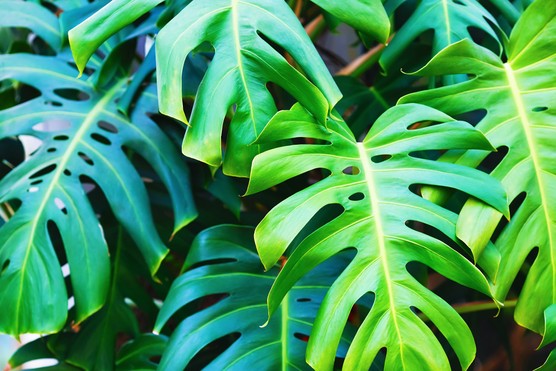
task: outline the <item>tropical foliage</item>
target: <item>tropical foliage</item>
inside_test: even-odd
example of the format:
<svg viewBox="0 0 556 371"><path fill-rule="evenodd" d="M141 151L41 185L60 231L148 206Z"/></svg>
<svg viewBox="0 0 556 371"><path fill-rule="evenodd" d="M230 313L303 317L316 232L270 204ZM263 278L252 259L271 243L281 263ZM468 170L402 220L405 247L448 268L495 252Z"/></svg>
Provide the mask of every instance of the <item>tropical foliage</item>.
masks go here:
<svg viewBox="0 0 556 371"><path fill-rule="evenodd" d="M0 304L0 332L17 337L31 332L42 336L22 346L10 359L11 368L39 359L55 359L46 369L67 370L210 369L423 370L556 368L556 258L556 106L556 3L552 0L311 0L52 0L44 1L0 0ZM346 61L322 41L339 30L353 35L359 57Z"/></svg>

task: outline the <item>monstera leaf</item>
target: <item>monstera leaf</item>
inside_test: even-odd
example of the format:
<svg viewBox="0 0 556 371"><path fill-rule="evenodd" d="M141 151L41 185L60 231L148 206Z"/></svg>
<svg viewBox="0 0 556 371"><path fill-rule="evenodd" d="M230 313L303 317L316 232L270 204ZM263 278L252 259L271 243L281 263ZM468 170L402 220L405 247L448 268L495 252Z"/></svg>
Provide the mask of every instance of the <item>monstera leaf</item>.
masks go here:
<svg viewBox="0 0 556 371"><path fill-rule="evenodd" d="M183 150L185 155L198 159L212 166L221 166L221 134L224 119L229 107L235 107L227 139L227 151L224 163L224 172L229 175L247 176L252 158L261 150L258 145L251 145L276 110L273 99L266 86L269 81L278 84L308 108L320 121L324 121L331 108L340 98L340 94L326 68L304 30L291 10L284 1L266 0L258 1L219 0L208 2L197 0L192 2L175 18L164 27L157 38L157 73L161 112L180 120L186 122L181 99L181 73L186 57L197 47L206 42L210 43L215 49L215 55L199 89L192 112L190 126L184 139ZM265 40L270 40L286 50L315 85L293 67Z"/></svg>
<svg viewBox="0 0 556 371"><path fill-rule="evenodd" d="M218 168L222 163L221 137L225 118L231 107L234 114L228 132L224 170L225 174L244 177L248 176L252 158L262 150L259 145L251 145L276 110L273 98L265 85L270 82L278 84L308 108L323 123L331 109L340 98L340 94L331 77L309 38L286 2L273 0L217 0L213 1L195 0L164 26L156 39L157 71L160 111L189 125L183 144L184 154ZM132 22L134 18L154 7L158 1L114 1L69 34L78 66L82 68L96 47L112 33ZM182 71L187 57L209 44L215 49L215 55L199 88L189 123L184 112L182 98ZM271 41L289 53L299 66L303 73L293 67L266 40ZM94 31L103 27L106 21L111 26L103 31Z"/></svg>
<svg viewBox="0 0 556 371"><path fill-rule="evenodd" d="M545 323L543 311L556 303L556 199L554 191L556 175L553 154L556 137L556 79L552 72L556 66L556 2L548 0L538 0L527 9L511 34L505 63L494 54L465 40L445 49L417 74L430 75L468 73L474 76L470 81L458 85L407 96L402 101L420 102L440 109L453 115L469 111L486 110L486 116L476 125L497 148L508 147L507 153L491 174L505 185L510 202L524 196L523 201L495 242L502 254L501 269L496 284L497 295L501 300L506 296L525 259L533 249L538 248L538 255L530 269L515 311L516 321L526 327L542 334L546 328L555 328ZM471 200L464 209L458 234L479 255L500 219L499 212ZM489 153L472 151L453 158L458 162L476 167ZM475 226L485 226L483 233L478 233ZM552 323L555 316L547 316ZM550 338L556 338L556 331Z"/></svg>
<svg viewBox="0 0 556 371"><path fill-rule="evenodd" d="M432 55L436 54L445 47L464 38L471 38L470 27L478 28L498 42L496 19L476 0L425 0L418 2L417 7L411 16L397 32L392 40L384 51L380 59L380 64L389 72L397 65L396 61L401 60L409 45L423 33L429 30L434 30L434 35L432 45Z"/></svg>
<svg viewBox="0 0 556 371"><path fill-rule="evenodd" d="M25 135L39 139L42 143L32 156L5 176L0 182L0 202L19 201L21 205L10 220L0 229L1 300L4 308L0 321L0 331L12 334L31 332L48 333L60 329L66 320L68 296L51 237L56 228L60 233L69 265L72 290L75 297L77 322L81 321L99 309L105 301L109 279L109 257L102 229L83 187L100 187L118 220L132 237L144 256L153 275L167 251L153 224L147 192L139 175L126 155L130 151L144 158L155 170L171 194L175 215L175 230L179 229L195 217L195 212L187 182L188 172L169 140L147 115L156 111L156 95L151 87L141 94L130 120L117 112L117 100L126 88L127 78L120 79L105 90L95 91L90 83L75 79L78 72L57 58L15 54L0 56L0 79L12 79L34 87L41 96L0 112L0 138Z"/></svg>
<svg viewBox="0 0 556 371"><path fill-rule="evenodd" d="M280 314L265 327L260 328L267 318L266 296L278 271L277 266L264 273L253 243L253 229L249 227L222 225L203 231L194 241L184 267L185 273L175 281L165 301L154 329L158 332L173 314L185 306L203 299L201 310L188 316L176 329L170 339L160 365L160 370L172 370L183 369L202 348L220 338L235 334L241 335L229 348L219 355L208 365L207 369L310 369L305 361L306 338L309 334L319 305L331 282L344 266L341 259L334 260L334 264L324 265L293 287L280 308ZM346 338L341 344L345 352ZM337 354L335 349L330 356Z"/></svg>
<svg viewBox="0 0 556 371"><path fill-rule="evenodd" d="M327 205L340 204L344 210L340 215L316 230L303 240L289 257L269 295L269 310L272 315L296 281L322 262L347 249L356 249L357 253L352 262L333 284L321 306L308 345L308 363L316 369L332 369L334 355L351 308L365 293L372 292L375 298L369 313L363 321L349 348L345 362L345 369L367 369L379 351L386 347L385 369L449 369L448 360L437 338L417 315L418 310L429 318L448 341L456 353L463 368L467 368L474 358L475 347L471 333L465 323L449 305L420 284L407 270L407 263L416 261L426 265L450 279L489 295L489 284L479 270L464 257L441 241L411 228L409 223L416 221L434 227L450 239L456 241L455 231L456 215L449 211L418 196L410 190L410 185L431 184L458 189L486 201L501 210L507 209L505 196L500 184L479 171L461 166L419 158L415 153L424 150L456 148L479 148L487 151L492 148L482 134L467 123L456 121L438 111L419 105L402 105L390 109L377 120L363 142L357 142L344 122L330 121L327 130L300 107L278 113L261 134L259 141L274 141L303 137L310 138L320 144L298 144L270 150L255 158L248 193L256 192L313 169L327 169L331 175L287 199L270 211L256 229L255 239L262 262L267 269L272 267L307 223ZM415 127L428 121L437 125Z"/></svg>

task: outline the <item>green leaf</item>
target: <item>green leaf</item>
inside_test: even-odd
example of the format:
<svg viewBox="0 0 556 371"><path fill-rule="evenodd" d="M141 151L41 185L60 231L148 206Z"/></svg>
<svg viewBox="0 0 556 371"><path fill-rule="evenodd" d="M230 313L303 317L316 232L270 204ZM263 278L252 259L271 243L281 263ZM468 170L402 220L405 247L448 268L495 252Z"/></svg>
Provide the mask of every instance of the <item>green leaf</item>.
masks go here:
<svg viewBox="0 0 556 371"><path fill-rule="evenodd" d="M54 14L44 7L38 4L16 0L0 0L0 7L2 10L2 15L0 18L0 27L24 27L33 31L36 35L40 37L55 50L59 50L61 46L61 37L59 27L58 20Z"/></svg>
<svg viewBox="0 0 556 371"><path fill-rule="evenodd" d="M25 135L39 139L42 143L32 156L5 176L0 182L0 202L19 200L21 205L14 215L0 230L0 259L3 269L0 275L0 301L6 305L0 320L0 331L12 334L33 333L49 333L59 330L66 320L68 298L59 262L54 250L51 233L54 226L60 232L70 269L70 278L76 303L77 322L82 321L100 308L105 301L109 279L109 256L101 227L83 187L100 187L117 219L133 237L153 275L167 251L153 224L147 193L143 182L126 155L129 150L144 158L156 171L171 195L175 214L175 232L194 218L195 212L188 184L188 172L169 140L147 115L156 111L156 96L151 85L139 98L136 109L129 119L117 112L117 100L125 90L127 78L122 78L105 90L95 91L91 84L75 79L76 71L64 62L55 58L20 54L0 56L0 79L10 78L40 90L41 96L0 112L0 138Z"/></svg>
<svg viewBox="0 0 556 371"><path fill-rule="evenodd" d="M553 304L544 310L544 324L543 339L541 343L538 348L542 348L548 344L556 342L556 304ZM554 348L550 353L547 359L544 364L540 367L535 370L537 371L548 371L553 370L556 366L556 351Z"/></svg>
<svg viewBox="0 0 556 371"><path fill-rule="evenodd" d="M203 347L220 338L236 333L241 335L230 347L220 354L208 365L206 369L310 369L305 361L306 342L302 338L311 334L311 327L319 305L330 283L343 267L341 259L322 267L317 272L304 278L291 291L280 308L278 315L264 328L259 327L267 320L266 296L278 271L277 266L264 274L253 243L253 229L249 227L222 225L205 230L195 239L184 267L185 273L176 279L161 310L154 329L158 331L181 308L204 299L196 310L181 322L172 335L160 365L160 370L172 370L183 369ZM337 354L335 349L330 356Z"/></svg>
<svg viewBox="0 0 556 371"><path fill-rule="evenodd" d="M421 105L404 105L391 108L376 121L363 142L357 142L344 122L330 120L327 130L318 124L299 106L277 114L262 133L259 141L272 141L303 137L311 138L321 144L304 144L287 146L268 151L255 158L248 193L254 193L313 169L325 169L331 172L329 176L290 197L271 210L255 230L255 239L261 259L267 270L277 261L301 230L323 207L333 204L342 205L344 212L313 232L297 246L280 273L269 295L269 310L272 314L296 281L322 262L347 249L356 248L357 254L351 263L333 284L320 309L308 344L308 362L315 369L331 369L341 334L351 309L358 299L368 292L375 294L375 300L349 348L344 365L345 369L367 369L379 351L386 347L385 369L449 369L448 359L434 334L416 314L418 310L429 318L448 341L456 353L463 368L468 368L474 358L475 347L471 333L465 323L450 306L420 284L406 269L408 262L420 262L452 280L489 295L490 290L488 282L473 264L443 242L409 227L413 221L432 226L455 242L455 214L418 196L410 190L410 186L424 184L455 188L485 201L502 210L507 207L504 193L500 184L479 171L452 164L423 159L415 155L416 151L456 148L479 148L490 151L491 146L481 133L466 123L454 120L439 111ZM436 125L415 128L415 124L429 121Z"/></svg>
<svg viewBox="0 0 556 371"><path fill-rule="evenodd" d="M100 10L76 27L69 31L68 37L74 58L80 73L82 73L88 61L94 53L108 38L136 20L140 17L148 12L164 0L113 0Z"/></svg>
<svg viewBox="0 0 556 371"><path fill-rule="evenodd" d="M162 335L147 334L143 334L135 339L124 344L118 354L118 358L116 362L116 370L124 371L125 370L135 371L140 370L156 370L157 364L150 360L153 357L158 357L162 355L167 346L168 338Z"/></svg>
<svg viewBox="0 0 556 371"><path fill-rule="evenodd" d="M408 48L420 35L429 30L433 30L432 53L434 55L444 48L453 43L466 38L471 39L469 28L474 27L484 32L498 42L498 50L502 49L497 34L497 23L493 16L476 0L423 0L418 3L417 7L410 17L397 32L381 56L380 63L385 70L391 71L398 66L400 60L408 60L403 58Z"/></svg>
<svg viewBox="0 0 556 371"><path fill-rule="evenodd" d="M369 36L382 43L386 43L390 32L390 22L381 0L349 0L345 1L325 0L311 0L316 4L342 21L364 34Z"/></svg>
<svg viewBox="0 0 556 371"><path fill-rule="evenodd" d="M410 95L403 98L402 102L419 102L442 110L452 115L478 110L486 110L486 116L476 125L496 148L508 147L508 153L490 174L502 182L507 192L510 203L525 193L525 198L495 242L502 254L501 267L496 283L496 295L501 300L505 298L524 261L533 249L538 248L538 254L528 274L515 310L515 319L521 325L542 334L545 326L543 311L556 302L556 200L554 191L556 175L553 152L556 139L556 81L552 72L556 64L556 2L549 0L538 0L527 9L515 27L510 37L506 63L489 51L465 40L446 48L417 74L422 75L441 75L465 72L474 76L470 81L453 86ZM477 228L485 224L491 231L502 215L483 204L469 202L463 209L463 217L458 223L458 232L478 255L488 237L474 241L468 237L479 232ZM454 161L471 166L478 166L489 153L471 151L454 157Z"/></svg>
<svg viewBox="0 0 556 371"><path fill-rule="evenodd" d="M252 144L277 109L265 83L272 82L278 84L311 111L319 121L324 122L330 110L341 97L329 73L302 26L284 1L268 0L216 0L212 1L194 0L162 29L157 38L157 77L160 100L160 112L184 122L188 122L183 109L182 96L182 70L186 58L200 46L209 43L215 50L215 55L199 88L183 145L183 154L204 162L213 167L219 167L222 162L221 138L224 119L229 108L233 107L234 114L228 131L226 155L224 159L224 174L247 177L252 159L262 149ZM266 40L271 41L289 53L308 78L289 64Z"/></svg>

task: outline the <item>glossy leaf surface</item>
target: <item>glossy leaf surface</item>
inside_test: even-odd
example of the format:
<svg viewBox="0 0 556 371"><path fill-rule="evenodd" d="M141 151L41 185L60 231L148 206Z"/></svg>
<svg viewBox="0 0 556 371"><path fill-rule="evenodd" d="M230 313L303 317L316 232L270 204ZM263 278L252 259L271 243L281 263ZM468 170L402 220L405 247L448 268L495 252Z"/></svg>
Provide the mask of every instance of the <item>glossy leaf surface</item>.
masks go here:
<svg viewBox="0 0 556 371"><path fill-rule="evenodd" d="M331 175L285 200L269 212L256 229L255 238L258 250L265 267L272 267L311 218L327 205L338 204L344 208L343 213L314 231L297 246L280 273L269 295L269 308L271 315L296 281L322 262L347 249L357 249L357 254L349 266L335 281L322 304L308 346L308 362L316 369L332 369L333 357L351 308L368 291L375 296L374 302L351 344L344 365L345 369L368 369L379 350L386 348L385 369L448 369L448 360L436 336L416 315L416 309L427 316L447 339L457 355L463 368L467 368L474 358L475 346L470 332L465 323L449 305L420 284L405 268L409 262L416 261L424 264L452 280L488 294L489 284L478 269L465 258L443 242L408 226L414 220L434 227L455 242L455 214L418 196L409 187L418 184L440 185L458 189L490 203L504 211L506 207L504 192L499 184L474 169L419 158L414 152L427 149L468 148L492 149L481 133L465 123L456 121L438 111L419 105L402 105L390 109L377 120L363 142L357 142L344 122L330 121L327 130L315 122L309 114L300 107L278 113L262 134L258 141L272 141L303 137L315 140L318 144L298 144L270 150L255 158L248 193L256 192L313 169L327 169ZM414 128L415 123L431 121L437 125Z"/></svg>
<svg viewBox="0 0 556 371"><path fill-rule="evenodd" d="M227 370L260 369L285 369L310 370L305 361L306 338L309 334L320 303L331 282L342 268L342 259L335 260L335 264L324 265L293 287L273 320L264 328L259 327L267 320L266 296L278 271L276 266L264 274L253 243L253 229L249 227L222 225L203 231L194 241L184 267L185 273L174 282L158 318L155 330L159 330L179 309L202 299L199 311L192 313L180 323L172 335L160 365L161 370L183 369L203 347L218 339L235 334L240 335L228 348L205 367L209 369ZM345 350L345 339L341 345Z"/></svg>
<svg viewBox="0 0 556 371"><path fill-rule="evenodd" d="M126 151L132 151L147 160L156 171L171 194L175 213L175 230L179 229L194 218L195 212L187 182L188 172L169 140L146 114L156 111L156 95L151 88L141 95L131 120L117 112L117 99L125 90L127 79L121 79L105 90L95 91L90 83L75 79L77 71L56 58L17 54L0 56L0 79L10 78L36 88L41 96L0 112L0 138L29 135L42 142L29 159L14 169L0 181L0 202L20 200L22 204L10 220L0 229L0 260L2 264L0 300L6 308L0 319L0 331L15 334L31 332L48 333L60 329L66 319L68 298L59 262L52 244L52 228L56 228L61 236L69 264L71 284L76 301L77 321L81 321L99 309L105 301L109 277L109 256L101 227L82 184L87 182L89 187L100 187L118 220L136 242L153 275L167 252L153 224L148 198L143 182L126 155Z"/></svg>
<svg viewBox="0 0 556 371"><path fill-rule="evenodd" d="M496 32L496 19L476 0L424 0L417 3L416 9L412 12L410 17L397 32L380 58L380 62L385 70L391 71L393 66L399 66L399 60L403 58L406 50L418 37L431 29L434 33L432 44L432 56L449 45L466 38L471 39L470 27L475 27L488 35L498 42L498 36ZM502 49L499 42L499 49Z"/></svg>
<svg viewBox="0 0 556 371"><path fill-rule="evenodd" d="M507 51L508 59L506 63L490 52L465 40L445 49L418 73L429 75L468 73L474 76L469 82L449 87L410 95L402 100L424 103L454 115L469 111L486 110L486 115L477 125L496 148L508 147L508 152L490 174L502 182L511 203L524 194L523 201L495 242L502 255L501 267L496 284L496 292L501 300L505 297L529 253L538 247L538 255L530 269L516 308L515 317L518 323L541 334L545 332L544 310L556 302L556 192L556 168L554 164L554 151L556 140L556 79L553 72L556 67L556 3L549 0L540 0L533 3L525 12L512 33ZM463 210L462 218L458 223L458 234L479 255L502 216L491 208L470 200ZM489 153L473 151L454 157L454 161L472 166L479 165ZM547 317L553 322L555 317Z"/></svg>
<svg viewBox="0 0 556 371"><path fill-rule="evenodd" d="M303 28L285 2L272 0L217 0L209 2L198 0L192 2L163 28L157 38L157 78L159 83L160 111L183 122L188 122L183 110L181 74L185 60L197 48L207 42L215 49L215 54L198 91L183 145L184 154L215 167L221 166L222 158L221 138L224 120L229 108L234 108L227 139L227 150L224 162L224 173L236 176L247 176L252 158L261 151L258 145L251 145L276 110L272 96L265 86L269 82L277 83L306 107L323 123L331 107L340 99L340 94L327 70ZM308 77L308 79L288 63L266 40L270 40L289 53Z"/></svg>

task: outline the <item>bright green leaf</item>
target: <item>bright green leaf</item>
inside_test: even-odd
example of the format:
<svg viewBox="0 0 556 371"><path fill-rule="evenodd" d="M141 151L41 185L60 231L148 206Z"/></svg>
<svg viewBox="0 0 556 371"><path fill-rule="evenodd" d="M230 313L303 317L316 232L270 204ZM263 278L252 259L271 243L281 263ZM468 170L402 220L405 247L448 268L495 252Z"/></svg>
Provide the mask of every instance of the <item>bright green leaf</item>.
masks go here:
<svg viewBox="0 0 556 371"><path fill-rule="evenodd" d="M392 71L394 66L399 66L399 62L403 57L408 48L420 35L429 30L434 30L434 35L432 45L432 51L433 55L449 45L466 38L471 38L469 27L474 27L484 32L498 42L499 50L501 50L501 45L498 41L497 28L497 23L493 16L476 0L423 0L418 3L417 7L410 17L398 31L381 56L380 62L385 70Z"/></svg>
<svg viewBox="0 0 556 371"><path fill-rule="evenodd" d="M80 73L82 73L89 59L94 53L108 38L146 13L164 0L113 0L86 20L71 30L68 35L74 58Z"/></svg>
<svg viewBox="0 0 556 371"><path fill-rule="evenodd" d="M533 249L538 248L538 255L530 269L516 308L515 317L519 324L542 334L544 330L543 310L556 302L556 191L556 170L553 151L556 140L556 80L553 73L556 67L556 2L549 0L538 0L529 7L520 19L510 37L506 63L489 51L465 40L446 48L417 74L438 75L466 73L474 76L470 81L449 87L413 94L403 98L402 102L418 102L435 107L453 115L479 110L486 110L486 116L476 125L496 148L508 147L508 153L490 174L502 182L511 202L525 194L525 199L495 242L502 254L501 267L496 284L496 293L501 300L506 296L525 259ZM474 240L470 238L483 224L492 227L492 222L500 220L501 215L487 206L469 202L461 213L466 217L458 222L458 233L479 255L485 239ZM487 156L487 152L470 151L453 159L459 163L476 167Z"/></svg>
<svg viewBox="0 0 556 371"><path fill-rule="evenodd" d="M273 313L295 282L319 264L346 249L355 248L358 254L332 286L320 308L308 346L308 362L316 369L332 369L334 355L351 308L367 291L375 294L375 301L352 342L344 364L346 369L367 369L379 351L386 347L385 369L423 369L440 370L449 368L448 360L437 338L414 311L422 311L449 341L465 370L474 358L475 347L472 336L465 323L449 305L424 287L407 272L406 265L413 261L421 262L448 278L487 294L491 291L488 282L474 265L443 242L410 227L408 223L415 221L432 226L457 243L455 232L456 215L451 212L420 197L410 190L410 186L424 184L455 188L485 201L504 211L506 207L506 199L500 184L479 171L452 164L423 159L415 155L416 151L455 148L492 148L482 134L464 122L455 121L441 112L419 105L404 105L391 108L377 120L363 142L357 142L344 122L330 121L327 130L318 124L300 106L277 114L261 134L259 141L273 141L303 137L312 138L317 144L292 145L267 151L255 158L248 193L254 193L313 169L328 169L329 176L287 199L270 211L256 229L255 238L258 250L265 267L272 267L311 218L326 205L339 204L345 209L342 214L316 230L301 242L288 259L269 295L269 312ZM415 128L420 122L435 121L436 125Z"/></svg>
<svg viewBox="0 0 556 371"><path fill-rule="evenodd" d="M183 145L183 154L204 162L213 167L219 167L222 162L221 138L224 120L229 108L233 107L234 114L228 131L226 155L224 159L224 174L244 177L248 175L252 158L262 149L252 144L276 110L273 99L265 84L271 82L278 84L310 110L322 123L341 96L329 73L302 26L285 2L273 0L217 0L211 1L195 0L165 26L157 36L157 75L161 112L179 120L187 123L182 101L182 70L186 58L200 46L208 42L215 50L215 55L199 88ZM308 77L291 66L265 39L269 39L288 52Z"/></svg>

